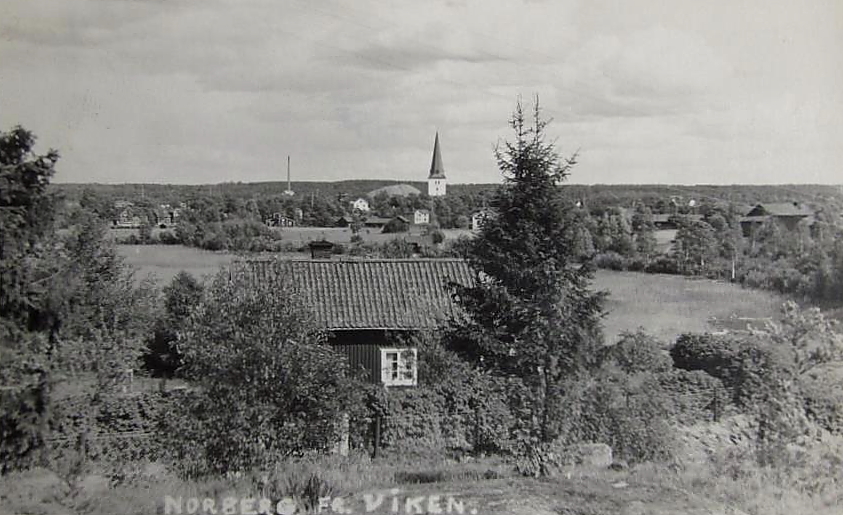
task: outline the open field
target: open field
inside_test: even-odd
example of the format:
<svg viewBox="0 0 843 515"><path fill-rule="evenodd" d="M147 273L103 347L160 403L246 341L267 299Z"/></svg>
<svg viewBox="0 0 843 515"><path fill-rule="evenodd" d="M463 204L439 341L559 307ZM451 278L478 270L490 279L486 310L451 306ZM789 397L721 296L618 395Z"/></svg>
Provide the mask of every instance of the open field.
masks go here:
<svg viewBox="0 0 843 515"><path fill-rule="evenodd" d="M746 289L731 283L669 275L598 270L594 284L595 289L609 291L610 295L606 303L607 314L604 325L607 341L612 342L620 332L643 327L649 333L666 342L674 340L681 333L725 330L732 329L744 329L750 324L761 328L766 320L778 313L784 299L770 292Z"/></svg>
<svg viewBox="0 0 843 515"><path fill-rule="evenodd" d="M745 328L749 322L759 327L765 322L761 319L775 316L784 299L768 292L744 289L734 284L675 276L601 270L596 274L595 289L610 291L606 306L608 313L603 323L607 340L612 343L620 332L643 327L650 333L667 342L684 332ZM212 252L181 246L153 245L140 246L123 245L116 247L129 263L137 268L139 278L152 274L161 286L167 284L181 269L199 278L216 272L220 267L236 259L236 254ZM306 257L306 254L296 253L290 257Z"/></svg>

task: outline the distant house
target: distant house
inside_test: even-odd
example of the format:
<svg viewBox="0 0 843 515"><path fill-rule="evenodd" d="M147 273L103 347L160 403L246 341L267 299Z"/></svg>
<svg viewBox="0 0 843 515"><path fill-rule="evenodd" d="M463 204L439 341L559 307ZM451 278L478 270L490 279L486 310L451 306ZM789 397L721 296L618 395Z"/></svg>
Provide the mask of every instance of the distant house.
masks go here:
<svg viewBox="0 0 843 515"><path fill-rule="evenodd" d="M758 204L751 209L745 216L740 219L740 225L745 236L749 236L758 228L769 220L773 220L782 228L788 230L794 230L800 222L804 222L812 223L814 219L814 212L806 206L797 202L792 202L788 203L772 203Z"/></svg>
<svg viewBox="0 0 843 515"><path fill-rule="evenodd" d="M423 209L417 209L414 211L413 222L416 225L430 224L430 214L429 210Z"/></svg>
<svg viewBox="0 0 843 515"><path fill-rule="evenodd" d="M482 224L488 219L492 218L496 216L495 212L491 209L486 208L476 212L472 214L470 227L472 231L478 232L482 228Z"/></svg>
<svg viewBox="0 0 843 515"><path fill-rule="evenodd" d="M361 197L351 202L352 211L368 212L370 211L370 207L369 203L366 199Z"/></svg>
<svg viewBox="0 0 843 515"><path fill-rule="evenodd" d="M291 287L302 295L306 308L312 310L318 325L329 334L329 342L348 359L351 367L363 371L370 382L387 386L416 386L418 349L406 344L408 335L439 327L459 310L449 292L450 282L469 286L474 283L467 262L456 259L400 259L395 260L252 260L242 262L258 282L278 273L289 278Z"/></svg>
<svg viewBox="0 0 843 515"><path fill-rule="evenodd" d="M654 227L658 230L673 230L678 229L678 222L683 219L690 221L700 221L704 219L704 216L699 214L669 214L661 213L652 215L652 220Z"/></svg>
<svg viewBox="0 0 843 515"><path fill-rule="evenodd" d="M274 227L293 227L297 225L296 220L277 212L272 214L265 222L267 226Z"/></svg>
<svg viewBox="0 0 843 515"><path fill-rule="evenodd" d="M363 220L363 226L369 228L381 228L393 219L393 218L370 215L365 217ZM335 226L340 227L350 227L353 221L353 216L349 215L344 215L337 219ZM394 218L401 220L405 223L409 223L405 217L399 216Z"/></svg>
<svg viewBox="0 0 843 515"><path fill-rule="evenodd" d="M180 208L174 208L169 204L162 204L155 210L156 224L161 229L171 228L177 225L178 218L180 217Z"/></svg>
<svg viewBox="0 0 843 515"><path fill-rule="evenodd" d="M137 228L141 226L143 221L133 203L125 200L119 200L114 203L114 205L116 212L116 217L112 220L112 225L117 228Z"/></svg>

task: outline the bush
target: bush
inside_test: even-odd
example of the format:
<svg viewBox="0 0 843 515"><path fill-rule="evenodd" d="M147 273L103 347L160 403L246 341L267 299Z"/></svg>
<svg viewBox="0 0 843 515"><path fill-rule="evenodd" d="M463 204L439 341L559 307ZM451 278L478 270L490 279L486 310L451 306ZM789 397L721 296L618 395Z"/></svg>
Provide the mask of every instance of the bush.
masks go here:
<svg viewBox="0 0 843 515"><path fill-rule="evenodd" d="M594 442L604 443L610 446L617 457L633 462L670 459L674 456L676 448L674 433L670 426L672 406L668 393L662 389L657 375L648 373L630 374L621 373L616 370L604 369L591 379L581 379L568 385L565 394L557 400L565 409L565 415L556 445L564 447L579 443Z"/></svg>
<svg viewBox="0 0 843 515"><path fill-rule="evenodd" d="M432 242L434 245L438 245L445 241L445 236L442 231L437 229L438 230L434 230L431 234Z"/></svg>
<svg viewBox="0 0 843 515"><path fill-rule="evenodd" d="M613 251L607 251L605 252L599 253L594 256L593 261L594 265L599 268L620 271L626 270L628 265L628 259L618 253Z"/></svg>
<svg viewBox="0 0 843 515"><path fill-rule="evenodd" d="M678 275L682 273L680 264L674 257L661 255L646 265L645 270L648 273L656 273Z"/></svg>
<svg viewBox="0 0 843 515"><path fill-rule="evenodd" d="M287 456L312 451L325 451L337 442L342 416L360 405L359 388L344 359L328 345L307 311L302 310L302 302L278 273L260 281L252 280L245 270L232 269L218 274L198 307L192 311L180 336L179 347L183 354L184 376L198 387L184 396L181 409L176 410L164 431L169 440L172 462L183 475L193 476L266 466Z"/></svg>
<svg viewBox="0 0 843 515"><path fill-rule="evenodd" d="M619 341L615 344L601 349L601 362L613 364L626 373L633 373L646 372L659 373L669 371L673 365L670 355L663 350L664 345L656 339L640 329L636 332L625 332L620 335Z"/></svg>
<svg viewBox="0 0 843 515"><path fill-rule="evenodd" d="M396 217L392 219L383 226L382 233L394 233L407 232L409 229L409 223L402 220Z"/></svg>
<svg viewBox="0 0 843 515"><path fill-rule="evenodd" d="M701 370L722 381L724 385L730 392L732 401L739 405L745 406L751 404L756 392L765 384L772 384L794 374L794 360L791 350L783 346L772 344L756 337L747 335L739 336L730 335L694 334L682 334L670 351L675 367L688 371Z"/></svg>
<svg viewBox="0 0 843 515"><path fill-rule="evenodd" d="M690 371L679 369L673 369L668 372L660 375L659 380L660 386L667 394L671 402L671 415L678 422L684 425L690 425L705 421L718 420L724 415L731 401L731 395L720 380L700 370Z"/></svg>
<svg viewBox="0 0 843 515"><path fill-rule="evenodd" d="M830 366L820 367L800 378L800 394L803 399L806 415L813 421L831 433L843 434L843 379L841 379L840 364Z"/></svg>

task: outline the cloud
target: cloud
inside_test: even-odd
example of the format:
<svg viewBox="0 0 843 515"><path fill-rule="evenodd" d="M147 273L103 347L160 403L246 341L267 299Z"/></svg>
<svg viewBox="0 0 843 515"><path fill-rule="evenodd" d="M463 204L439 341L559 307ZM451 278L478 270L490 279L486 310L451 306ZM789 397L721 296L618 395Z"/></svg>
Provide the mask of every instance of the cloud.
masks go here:
<svg viewBox="0 0 843 515"><path fill-rule="evenodd" d="M446 167L452 180L470 182L499 180L490 148L509 133L506 122L519 94L528 102L538 93L564 153L582 146L583 156L572 179L580 182L667 181L678 182L798 179L801 175L831 180L843 165L843 87L843 66L835 58L843 33L837 3L819 1L808 10L774 6L754 17L755 7L715 0L704 9L646 0L632 4L582 0L490 2L480 0L375 2L244 0L32 0L0 4L0 127L21 123L37 132L42 143L61 149L59 180L211 182L278 178L278 162L290 153L301 176L319 179L376 177L409 180L425 177L433 131L440 130Z"/></svg>

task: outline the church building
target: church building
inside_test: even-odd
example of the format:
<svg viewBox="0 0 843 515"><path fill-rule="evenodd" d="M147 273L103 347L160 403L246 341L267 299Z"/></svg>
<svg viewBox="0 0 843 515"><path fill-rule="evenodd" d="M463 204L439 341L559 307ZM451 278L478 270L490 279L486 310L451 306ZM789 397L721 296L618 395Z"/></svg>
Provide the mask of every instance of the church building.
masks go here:
<svg viewBox="0 0 843 515"><path fill-rule="evenodd" d="M439 140L437 131L435 139L433 154L428 180L428 194L430 197L445 196L446 192L446 184L447 180L444 171L440 150Z"/></svg>

